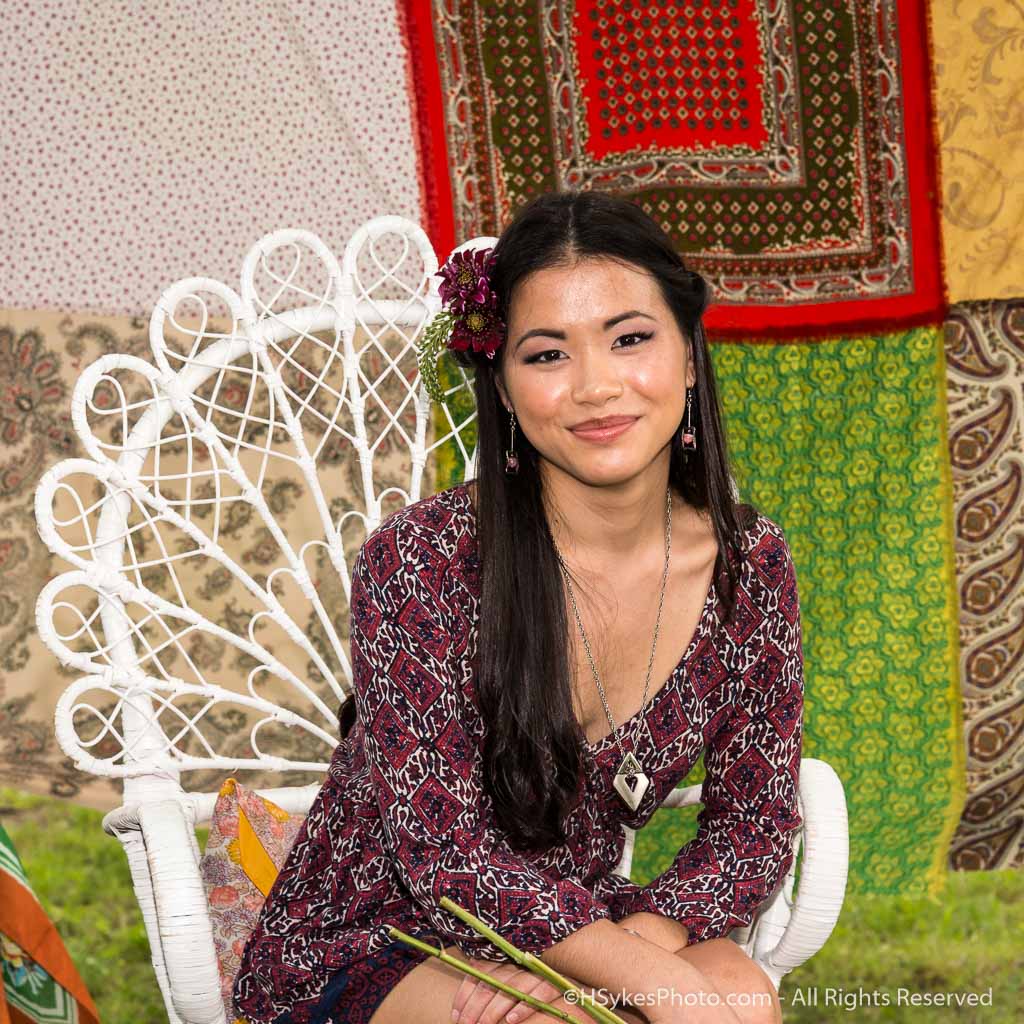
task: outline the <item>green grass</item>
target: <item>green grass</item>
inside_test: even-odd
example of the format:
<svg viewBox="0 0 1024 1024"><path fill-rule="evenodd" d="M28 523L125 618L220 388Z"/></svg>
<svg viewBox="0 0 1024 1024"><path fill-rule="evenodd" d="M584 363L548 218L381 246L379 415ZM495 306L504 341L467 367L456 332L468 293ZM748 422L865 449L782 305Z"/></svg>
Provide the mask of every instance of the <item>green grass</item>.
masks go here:
<svg viewBox="0 0 1024 1024"><path fill-rule="evenodd" d="M119 842L101 830L102 813L54 799L28 795L0 786L0 820L11 837L34 892L56 926L99 1011L101 1024L157 1024L168 1021L150 958L150 950L141 915L134 896L127 859ZM200 846L205 846L206 830L200 830Z"/></svg>
<svg viewBox="0 0 1024 1024"><path fill-rule="evenodd" d="M1020 980L1024 975L1024 871L958 872L950 876L946 898L938 905L925 899L848 897L836 928L821 952L782 980L781 992L786 1023L899 1021L915 1024L957 1020L971 1024L1010 1024L1024 1019ZM0 819L13 839L34 890L60 932L99 1009L103 1024L156 1024L167 1019L150 961L147 941L121 845L100 830L101 813L0 787ZM901 986L912 993L992 993L992 1006L896 1005ZM798 1005L797 994L808 997L817 992L818 1006ZM201 849L206 841L205 829L200 834Z"/></svg>

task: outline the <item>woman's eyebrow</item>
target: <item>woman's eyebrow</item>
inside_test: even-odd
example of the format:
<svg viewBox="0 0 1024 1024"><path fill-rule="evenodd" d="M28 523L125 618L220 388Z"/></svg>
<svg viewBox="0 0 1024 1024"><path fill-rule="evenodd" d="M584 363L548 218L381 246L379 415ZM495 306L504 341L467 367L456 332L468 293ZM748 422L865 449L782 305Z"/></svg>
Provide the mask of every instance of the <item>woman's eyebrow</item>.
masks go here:
<svg viewBox="0 0 1024 1024"><path fill-rule="evenodd" d="M564 340L566 336L565 332L556 329L536 328L528 331L521 336L515 344L513 352L527 339L534 336L544 336ZM653 316L638 310L629 310L610 318L603 323L603 329L607 330L624 320L637 316L655 320Z"/></svg>

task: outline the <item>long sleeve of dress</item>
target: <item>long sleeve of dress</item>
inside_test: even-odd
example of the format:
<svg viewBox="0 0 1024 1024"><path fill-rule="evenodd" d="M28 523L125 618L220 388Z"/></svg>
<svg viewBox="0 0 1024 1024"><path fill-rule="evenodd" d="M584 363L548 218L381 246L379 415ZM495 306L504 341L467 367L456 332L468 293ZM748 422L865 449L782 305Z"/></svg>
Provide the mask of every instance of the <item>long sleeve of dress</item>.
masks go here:
<svg viewBox="0 0 1024 1024"><path fill-rule="evenodd" d="M678 852L671 866L628 901L628 912L645 910L678 920L689 928L688 945L725 935L734 927L747 926L762 903L774 893L793 861L792 837L802 824L797 801L803 725L803 662L801 624L794 564L782 532L776 527L762 538L752 556L752 595L757 594L755 615L764 617L746 645L739 701L725 707L705 750L706 777L703 783L697 835Z"/></svg>
<svg viewBox="0 0 1024 1024"><path fill-rule="evenodd" d="M362 546L354 566L350 597L353 685L364 733L365 755L389 850L399 876L431 930L443 941L454 944L467 956L494 961L505 960L504 954L437 902L446 895L518 947L537 955L592 921L612 917L609 908L575 880L551 878L525 861L486 817L489 800L481 786L478 748L465 726L474 710L458 684L458 668L465 641L443 599L443 575L425 537L384 523Z"/></svg>
<svg viewBox="0 0 1024 1024"><path fill-rule="evenodd" d="M610 909L612 920L617 922L634 911L635 902L642 892L642 887L624 876L610 872L597 878L591 885L591 891L595 897L607 904Z"/></svg>

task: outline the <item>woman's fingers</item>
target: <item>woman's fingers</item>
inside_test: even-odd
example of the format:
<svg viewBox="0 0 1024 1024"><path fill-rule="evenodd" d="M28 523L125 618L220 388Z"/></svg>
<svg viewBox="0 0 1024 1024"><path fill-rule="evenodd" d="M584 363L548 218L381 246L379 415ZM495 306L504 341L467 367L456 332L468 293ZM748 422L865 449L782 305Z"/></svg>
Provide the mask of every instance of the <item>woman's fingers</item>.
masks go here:
<svg viewBox="0 0 1024 1024"><path fill-rule="evenodd" d="M463 981L454 999L452 1009L459 1011L458 1024L504 1024L528 1018L537 1012L530 1005L484 982L467 976ZM512 963L507 963L485 968L491 976L523 993L542 1001L551 1003L561 995L560 990L544 979Z"/></svg>
<svg viewBox="0 0 1024 1024"><path fill-rule="evenodd" d="M506 1000L509 1009L514 1005L515 1001L484 982L467 975L463 979L452 1003L453 1019L455 1011L458 1011L458 1024L492 1024L501 1016L485 1021L483 1014L491 1002L494 995L499 994ZM516 984L511 980L514 975L521 973L521 969L515 963L488 964L485 968L479 960L476 966L495 978L507 984Z"/></svg>
<svg viewBox="0 0 1024 1024"><path fill-rule="evenodd" d="M558 990L551 986L547 993L539 997L556 1008L568 1013L575 1020L589 1024L591 1017L583 1010L575 997L568 998ZM512 1024L550 1024L553 1018L524 1003L519 1003L516 1020ZM584 987L583 991L589 995L593 993ZM549 983L544 982L545 987Z"/></svg>
<svg viewBox="0 0 1024 1024"><path fill-rule="evenodd" d="M544 1002L552 1003L561 996L561 991L551 983L534 975L530 972L525 972L529 977L511 983L522 992L530 995ZM516 1004L508 1010L502 1010L495 1022L503 1020L513 1024L523 1021L539 1012L528 1003L521 1001L510 1001Z"/></svg>

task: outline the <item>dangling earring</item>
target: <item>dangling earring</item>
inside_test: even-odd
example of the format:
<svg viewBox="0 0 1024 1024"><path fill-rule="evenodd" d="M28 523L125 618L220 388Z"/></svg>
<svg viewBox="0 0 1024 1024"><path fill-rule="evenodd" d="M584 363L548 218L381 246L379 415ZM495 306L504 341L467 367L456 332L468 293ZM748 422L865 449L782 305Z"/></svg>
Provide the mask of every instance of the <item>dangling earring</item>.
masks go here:
<svg viewBox="0 0 1024 1024"><path fill-rule="evenodd" d="M692 388L687 388L687 395L686 412L687 420L681 432L682 449L691 451L696 450L697 446L695 429L692 425Z"/></svg>
<svg viewBox="0 0 1024 1024"><path fill-rule="evenodd" d="M511 411L511 434L510 447L506 452L505 473L511 475L517 474L519 469L519 459L514 450L515 418L514 411Z"/></svg>

